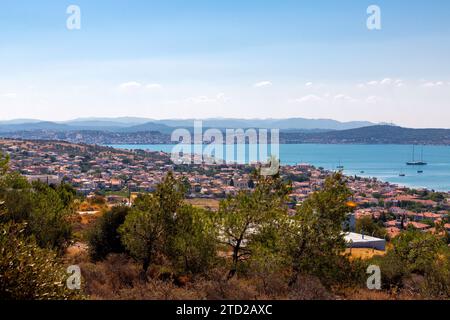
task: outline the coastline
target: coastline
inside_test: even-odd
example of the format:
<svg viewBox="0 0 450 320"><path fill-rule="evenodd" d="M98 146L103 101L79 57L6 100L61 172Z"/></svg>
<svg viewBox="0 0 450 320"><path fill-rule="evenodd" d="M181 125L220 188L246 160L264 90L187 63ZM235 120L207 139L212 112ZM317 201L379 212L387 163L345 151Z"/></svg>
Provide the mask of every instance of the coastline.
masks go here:
<svg viewBox="0 0 450 320"><path fill-rule="evenodd" d="M423 168L424 173L418 174L419 168L412 166L407 166L406 162L410 160L411 154L411 145L347 144L280 144L280 156L282 165L292 165L300 163L306 163L332 171L336 170L340 163L344 166L344 174L348 176L357 176L363 178L373 178L396 185L413 189L424 189L441 192L450 192L450 160L450 148L446 146L432 146L426 148L426 155L429 165ZM137 144L107 144L106 146L118 149L158 151L169 153L175 144L151 144L147 145ZM406 177L400 177L400 173L405 173Z"/></svg>

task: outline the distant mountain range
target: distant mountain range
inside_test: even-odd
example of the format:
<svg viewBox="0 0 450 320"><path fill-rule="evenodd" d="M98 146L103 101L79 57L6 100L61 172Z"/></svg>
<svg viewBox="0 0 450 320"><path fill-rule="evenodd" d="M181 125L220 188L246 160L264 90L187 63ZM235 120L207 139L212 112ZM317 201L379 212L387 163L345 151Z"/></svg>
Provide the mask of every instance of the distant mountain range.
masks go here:
<svg viewBox="0 0 450 320"><path fill-rule="evenodd" d="M377 125L367 127L344 130L324 131L319 129L313 130L285 130L280 132L280 143L295 144L293 143L342 144L403 144L438 145L450 145L450 129L412 129L393 126ZM33 140L62 140L72 142L94 144L167 144L174 143L171 139L170 133L166 132L147 130L143 130L154 126L145 124L136 127L140 128L138 132L124 130L117 132L107 131L97 127L97 130L77 130L73 131L49 130L41 130L43 129L4 132L0 132L0 137ZM37 126L33 126L33 128L39 128L42 125Z"/></svg>
<svg viewBox="0 0 450 320"><path fill-rule="evenodd" d="M42 130L65 131L94 130L101 130L115 132L133 132L156 131L163 133L167 133L172 132L174 128L192 128L194 123L194 119L172 120L157 120L133 117L124 117L120 118L83 118L62 122L53 122L30 119L21 119L6 121L0 121L0 132L4 133L8 132ZM312 130L316 131L343 130L358 128L376 125L377 124L365 121L340 122L335 120L325 119L308 119L300 118L278 119L237 119L214 118L202 120L204 128L217 128L221 129L228 128L232 129L243 128L276 129L294 131L307 131Z"/></svg>
<svg viewBox="0 0 450 320"><path fill-rule="evenodd" d="M450 145L450 129L413 129L394 126L379 125L360 128L338 131L332 131L317 133L287 132L281 134L281 143L307 143L330 144L406 144L429 145Z"/></svg>

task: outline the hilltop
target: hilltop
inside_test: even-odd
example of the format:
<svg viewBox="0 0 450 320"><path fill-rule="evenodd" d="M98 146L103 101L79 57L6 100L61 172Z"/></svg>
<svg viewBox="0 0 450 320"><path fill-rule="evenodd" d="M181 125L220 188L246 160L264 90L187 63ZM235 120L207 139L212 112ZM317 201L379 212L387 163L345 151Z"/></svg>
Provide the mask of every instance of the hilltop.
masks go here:
<svg viewBox="0 0 450 320"><path fill-rule="evenodd" d="M414 129L395 126L377 125L379 126L372 126L347 130L316 133L286 132L281 135L281 139L283 143L312 143L335 144L412 144L435 145L450 145L450 129Z"/></svg>
<svg viewBox="0 0 450 320"><path fill-rule="evenodd" d="M169 133L175 128L192 128L194 123L195 119L174 119L158 120L143 118L121 117L123 118L81 118L68 121L56 122L36 120L31 119L0 121L0 133L21 131L40 130L75 131L86 130L99 130L117 132L129 132L158 131L164 133ZM256 128L290 130L342 130L351 129L375 125L375 123L364 121L359 121L341 122L329 119L311 119L299 118L277 119L239 119L217 118L202 119L204 128L217 128L221 129L230 128Z"/></svg>

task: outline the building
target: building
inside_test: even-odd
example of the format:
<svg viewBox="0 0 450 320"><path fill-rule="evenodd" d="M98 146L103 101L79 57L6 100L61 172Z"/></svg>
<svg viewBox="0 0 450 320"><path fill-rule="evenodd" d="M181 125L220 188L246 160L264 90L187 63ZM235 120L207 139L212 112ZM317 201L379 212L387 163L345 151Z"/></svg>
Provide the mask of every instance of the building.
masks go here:
<svg viewBox="0 0 450 320"><path fill-rule="evenodd" d="M351 248L365 248L374 249L382 251L385 251L386 247L386 240L365 235L351 232L347 233L346 233L344 237L348 247Z"/></svg>
<svg viewBox="0 0 450 320"><path fill-rule="evenodd" d="M39 181L46 184L54 184L56 185L61 183L61 178L55 175L28 175L26 176L25 176L30 183L32 182Z"/></svg>

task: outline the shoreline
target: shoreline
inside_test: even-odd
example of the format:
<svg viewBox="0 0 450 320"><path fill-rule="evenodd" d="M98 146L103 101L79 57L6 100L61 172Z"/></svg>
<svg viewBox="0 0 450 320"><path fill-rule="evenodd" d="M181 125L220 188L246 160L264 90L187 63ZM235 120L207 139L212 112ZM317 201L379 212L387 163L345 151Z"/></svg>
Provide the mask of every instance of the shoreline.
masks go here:
<svg viewBox="0 0 450 320"><path fill-rule="evenodd" d="M351 177L355 176L365 179L371 179L375 178L380 181L404 188L433 191L437 192L450 193L450 186L447 186L446 178L441 173L446 171L439 166L443 163L433 163L425 168L425 175L418 175L415 168L405 166L409 150L403 146L405 150L397 153L404 155L404 159L399 159L391 164L384 159L379 160L377 159L371 160L371 163L366 163L359 159L343 161L343 165L353 160L353 169L349 168L345 165L344 174ZM333 155L334 159L330 161L330 155L319 154L317 160L303 159L301 155L295 160L291 159L295 157L293 150L286 150L288 158L285 162L281 161L283 166L291 166L295 164L304 163L311 165L317 168L321 167L330 171L336 171L336 167L338 163L339 155ZM341 146L345 151L351 149L351 145L362 149L376 147L371 152L376 153L380 153L383 146L387 146L390 150L396 150L393 145L363 144L281 144L279 145L291 148L296 145L303 149L309 149L323 151L327 151L328 147L339 149L335 152L339 153ZM177 144L107 144L106 146L123 150L141 150L157 152L171 153L167 149ZM395 181L403 178L399 178L398 173L407 172L406 181ZM428 180L431 174L431 177L436 176L440 180ZM359 170L367 172L363 175L360 175ZM432 152L440 155L440 150ZM445 165L450 166L450 163L444 163ZM352 155L346 154L347 158ZM158 146L166 146L161 148ZM449 151L445 150L446 154ZM438 148L438 146L432 146ZM449 174L448 180L450 180Z"/></svg>

